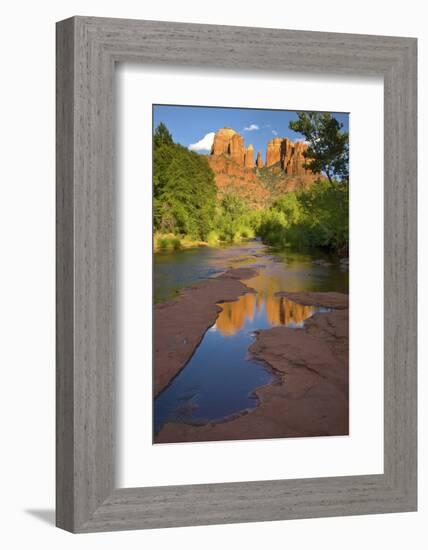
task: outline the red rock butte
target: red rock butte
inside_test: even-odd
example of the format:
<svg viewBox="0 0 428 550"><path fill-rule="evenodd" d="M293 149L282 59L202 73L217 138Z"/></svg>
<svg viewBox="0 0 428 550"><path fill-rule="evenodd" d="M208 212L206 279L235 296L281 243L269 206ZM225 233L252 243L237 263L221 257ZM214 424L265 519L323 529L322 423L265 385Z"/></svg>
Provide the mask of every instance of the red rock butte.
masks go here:
<svg viewBox="0 0 428 550"><path fill-rule="evenodd" d="M288 138L277 137L269 141L267 145L265 167L277 165L288 175L304 175L313 173L304 167L306 160L304 154L309 147L306 143L299 141L293 142ZM258 150L257 157L257 161L254 163L254 149L252 143L245 148L244 137L231 128L224 127L218 130L215 134L211 152L211 156L216 156L225 155L239 165L251 169L255 167L259 168L263 167L262 153Z"/></svg>
<svg viewBox="0 0 428 550"><path fill-rule="evenodd" d="M266 166L268 167L278 164L285 173L289 175L293 175L297 176L302 175L313 174L309 169L305 168L306 159L304 155L308 148L306 143L299 141L293 142L288 138L274 138L268 142L266 154Z"/></svg>
<svg viewBox="0 0 428 550"><path fill-rule="evenodd" d="M219 197L227 193L234 193L255 206L262 206L269 202L273 191L267 184L267 180L274 178L275 186L275 192L278 194L310 187L320 176L305 168L306 159L304 155L308 148L307 144L301 141L292 142L289 138L277 137L269 141L267 145L264 164L261 151L258 151L255 157L253 144L245 146L244 137L233 129L226 127L218 130L215 134L210 154L207 158L215 176Z"/></svg>

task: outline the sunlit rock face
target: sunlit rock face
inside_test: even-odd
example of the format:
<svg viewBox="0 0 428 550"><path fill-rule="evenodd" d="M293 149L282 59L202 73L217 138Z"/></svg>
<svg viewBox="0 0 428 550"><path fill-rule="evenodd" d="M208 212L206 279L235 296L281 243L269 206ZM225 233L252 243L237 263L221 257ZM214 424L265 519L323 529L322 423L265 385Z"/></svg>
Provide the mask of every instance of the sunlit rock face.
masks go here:
<svg viewBox="0 0 428 550"><path fill-rule="evenodd" d="M304 155L308 148L307 144L299 141L293 144L292 153L289 160L285 163L286 159L284 159L284 169L287 174L299 176L312 173L311 171L305 168L305 164L307 160Z"/></svg>
<svg viewBox="0 0 428 550"><path fill-rule="evenodd" d="M269 191L258 178L254 170L246 168L243 164L241 165L233 161L227 155L209 155L207 159L210 166L214 173L216 186L219 199L228 194L233 194L246 202L251 208L257 208L267 205L269 198Z"/></svg>
<svg viewBox="0 0 428 550"><path fill-rule="evenodd" d="M266 204L270 193L258 179L253 169L255 165L254 158L254 152L252 144L245 148L243 136L231 128L221 128L215 134L210 156L208 156L208 161L214 173L219 197L220 198L227 194L232 194L239 197L244 200L252 207L257 208Z"/></svg>
<svg viewBox="0 0 428 550"><path fill-rule="evenodd" d="M212 155L230 154L230 145L232 138L236 133L234 129L228 128L220 128L215 134L211 152Z"/></svg>
<svg viewBox="0 0 428 550"><path fill-rule="evenodd" d="M312 172L304 167L307 160L304 155L308 147L306 143L299 141L293 142L288 138L276 137L268 142L266 152L266 167L278 165L285 174L292 176L300 176L310 174ZM254 159L254 149L252 144L245 147L243 136L231 128L221 128L215 134L210 156L216 157L221 155L225 156L238 165L245 168L252 169L256 166L260 169L264 166L261 151L258 152L256 162Z"/></svg>
<svg viewBox="0 0 428 550"><path fill-rule="evenodd" d="M283 138L274 138L267 143L266 159L266 166L269 167L275 164L280 163L281 157L281 149Z"/></svg>
<svg viewBox="0 0 428 550"><path fill-rule="evenodd" d="M239 165L244 165L245 155L244 138L240 134L236 133L231 137L229 144L229 152L231 160L235 162Z"/></svg>
<svg viewBox="0 0 428 550"><path fill-rule="evenodd" d="M249 169L255 168L254 167L254 152L253 145L250 144L247 148L245 152L245 167Z"/></svg>
<svg viewBox="0 0 428 550"><path fill-rule="evenodd" d="M270 195L272 188L279 194L306 188L312 185L319 176L305 168L306 159L304 155L308 146L303 142L298 141L293 142L288 138L276 137L268 142L265 156L266 162L263 162L262 152L258 151L256 159L252 143L245 147L244 137L232 128L225 127L218 130L215 134L210 154L207 159L214 173L219 199L226 194L233 194L246 201L249 206L256 208L266 207L271 199ZM269 180L272 176L275 185L269 187Z"/></svg>
<svg viewBox="0 0 428 550"><path fill-rule="evenodd" d="M290 164L294 163L295 145L291 140L287 138L283 138L281 142L280 149L280 158L281 168L287 173L291 175L291 168Z"/></svg>
<svg viewBox="0 0 428 550"><path fill-rule="evenodd" d="M288 175L293 176L301 176L311 174L313 173L304 166L307 160L304 155L308 148L307 144L301 141L292 142L289 138L274 138L268 142L266 156L266 166L269 167L278 164L283 171Z"/></svg>
<svg viewBox="0 0 428 550"><path fill-rule="evenodd" d="M245 162L246 150L244 144L244 137L231 128L220 128L215 134L211 152L213 156L225 155L240 166L244 166Z"/></svg>

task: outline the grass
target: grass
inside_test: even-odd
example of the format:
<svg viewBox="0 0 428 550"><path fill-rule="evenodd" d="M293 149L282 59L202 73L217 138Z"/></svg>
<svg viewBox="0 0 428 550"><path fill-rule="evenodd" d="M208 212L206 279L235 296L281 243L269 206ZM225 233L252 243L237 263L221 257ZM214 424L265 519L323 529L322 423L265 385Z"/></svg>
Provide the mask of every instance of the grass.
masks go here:
<svg viewBox="0 0 428 550"><path fill-rule="evenodd" d="M169 251L201 246L207 246L208 243L198 240L194 240L188 236L179 236L172 234L154 233L154 251Z"/></svg>
<svg viewBox="0 0 428 550"><path fill-rule="evenodd" d="M238 243L254 237L254 232L249 229L237 232L230 238L224 238L216 231L211 231L208 235L206 241L196 240L193 239L189 236L179 236L171 234L154 233L154 252L171 251L175 251L190 248L207 246L214 247L226 244Z"/></svg>

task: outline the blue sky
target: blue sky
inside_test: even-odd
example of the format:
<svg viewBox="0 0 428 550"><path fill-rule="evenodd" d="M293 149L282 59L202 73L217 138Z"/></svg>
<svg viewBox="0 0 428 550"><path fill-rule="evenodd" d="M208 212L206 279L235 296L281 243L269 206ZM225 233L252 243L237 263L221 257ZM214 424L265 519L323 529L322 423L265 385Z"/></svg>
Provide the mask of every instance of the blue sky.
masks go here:
<svg viewBox="0 0 428 550"><path fill-rule="evenodd" d="M223 127L230 127L244 136L246 147L252 142L256 154L260 149L264 160L267 142L275 137L288 137L294 141L304 139L302 135L289 129L289 121L297 119L296 111L257 109L223 108L211 107L196 107L161 105L153 105L153 117L154 129L162 121L167 126L172 135L175 142L203 154L208 154L214 132ZM344 113L331 113L344 125L343 130L348 132L349 122L349 115Z"/></svg>

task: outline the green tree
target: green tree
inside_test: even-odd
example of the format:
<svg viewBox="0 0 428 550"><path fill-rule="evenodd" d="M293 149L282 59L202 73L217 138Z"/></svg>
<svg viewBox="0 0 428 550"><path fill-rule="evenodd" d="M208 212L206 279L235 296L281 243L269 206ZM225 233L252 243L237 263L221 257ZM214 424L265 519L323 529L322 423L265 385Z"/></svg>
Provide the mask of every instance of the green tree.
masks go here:
<svg viewBox="0 0 428 550"><path fill-rule="evenodd" d="M301 206L296 192L289 192L281 197L272 204L273 208L284 214L285 219L288 226L298 223L302 217Z"/></svg>
<svg viewBox="0 0 428 550"><path fill-rule="evenodd" d="M165 124L162 121L157 127L154 134L154 147L158 147L162 145L172 145L174 142L171 134Z"/></svg>
<svg viewBox="0 0 428 550"><path fill-rule="evenodd" d="M228 215L234 219L237 219L243 215L247 208L244 202L238 197L227 192L223 197L221 201L221 205L224 215Z"/></svg>
<svg viewBox="0 0 428 550"><path fill-rule="evenodd" d="M307 161L304 166L316 173L320 173L325 174L332 186L335 181L349 181L349 137L348 133L342 131L343 125L329 113L309 112L299 112L298 119L289 123L289 127L293 130L302 134L305 138L309 145L305 155Z"/></svg>
<svg viewBox="0 0 428 550"><path fill-rule="evenodd" d="M243 239L253 237L255 233L254 230L257 224L257 212L250 209L246 201L243 200L231 193L226 193L217 204L216 215L214 221L214 225L213 229L221 241L228 242L237 242Z"/></svg>
<svg viewBox="0 0 428 550"><path fill-rule="evenodd" d="M165 233L173 233L177 235L187 235L193 238L205 240L212 227L215 213L216 188L214 180L214 175L205 157L191 151L172 141L171 135L165 125L161 123L156 129L154 136L153 171L154 225L156 230Z"/></svg>
<svg viewBox="0 0 428 550"><path fill-rule="evenodd" d="M349 228L348 223L348 185L346 181L336 185L331 185L324 179L307 189L301 191L288 193L273 203L272 207L264 212L256 229L257 234L269 245L282 248L288 245L300 248L322 248L333 251L343 256L348 253Z"/></svg>

